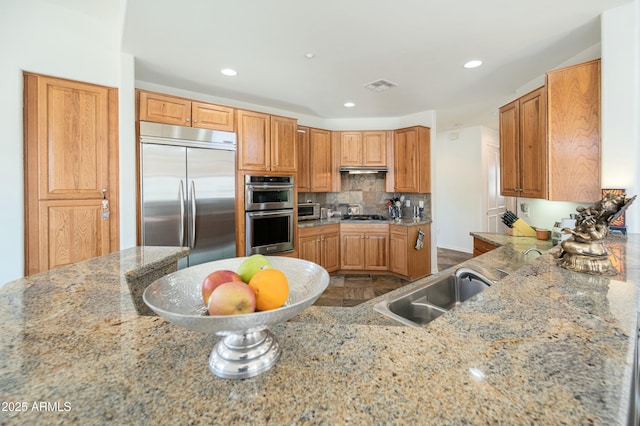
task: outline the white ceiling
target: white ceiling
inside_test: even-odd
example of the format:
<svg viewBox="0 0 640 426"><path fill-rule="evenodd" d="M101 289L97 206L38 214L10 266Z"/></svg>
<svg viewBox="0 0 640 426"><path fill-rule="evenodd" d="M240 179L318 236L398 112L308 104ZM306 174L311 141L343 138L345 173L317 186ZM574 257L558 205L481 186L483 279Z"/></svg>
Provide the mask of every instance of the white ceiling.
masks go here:
<svg viewBox="0 0 640 426"><path fill-rule="evenodd" d="M428 110L437 110L439 131L456 126L497 125L496 108L517 95L515 90L600 41L599 15L605 10L623 4L631 0L399 0L394 2L386 0L126 0L122 50L136 57L136 79L197 92L325 118L397 117ZM72 7L82 4L85 12L95 3L96 13L104 13L104 0L49 0ZM399 85L384 93L370 91L362 85L380 79L387 79ZM467 71L462 64L476 58L484 61L483 67ZM235 68L239 74L233 78L222 76L219 71L223 67ZM348 109L343 106L344 101L355 101L356 107ZM305 52L314 52L315 59L305 59Z"/></svg>

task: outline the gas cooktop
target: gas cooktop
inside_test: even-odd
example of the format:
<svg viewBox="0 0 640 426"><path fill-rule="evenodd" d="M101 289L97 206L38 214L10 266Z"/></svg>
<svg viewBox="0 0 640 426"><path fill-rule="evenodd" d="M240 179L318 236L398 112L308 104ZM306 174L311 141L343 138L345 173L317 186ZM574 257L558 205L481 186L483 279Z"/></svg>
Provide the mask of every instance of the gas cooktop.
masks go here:
<svg viewBox="0 0 640 426"><path fill-rule="evenodd" d="M383 221L387 221L387 218L381 215L369 214L363 214L359 215L346 215L342 217L342 220L372 220Z"/></svg>

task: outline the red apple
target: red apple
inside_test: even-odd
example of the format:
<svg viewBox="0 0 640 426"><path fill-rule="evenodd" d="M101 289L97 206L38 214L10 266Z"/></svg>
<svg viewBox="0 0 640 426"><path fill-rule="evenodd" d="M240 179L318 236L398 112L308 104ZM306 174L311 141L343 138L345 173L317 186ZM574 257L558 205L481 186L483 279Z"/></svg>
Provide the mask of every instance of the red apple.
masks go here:
<svg viewBox="0 0 640 426"><path fill-rule="evenodd" d="M250 313L255 311L256 300L254 292L248 285L243 282L236 281L224 283L217 287L210 296L208 306L208 311L210 315L224 315L243 314Z"/></svg>
<svg viewBox="0 0 640 426"><path fill-rule="evenodd" d="M202 296L204 304L208 306L210 296L215 289L220 285L229 282L237 281L242 282L242 278L235 272L230 270L218 270L207 275L203 281L202 286Z"/></svg>

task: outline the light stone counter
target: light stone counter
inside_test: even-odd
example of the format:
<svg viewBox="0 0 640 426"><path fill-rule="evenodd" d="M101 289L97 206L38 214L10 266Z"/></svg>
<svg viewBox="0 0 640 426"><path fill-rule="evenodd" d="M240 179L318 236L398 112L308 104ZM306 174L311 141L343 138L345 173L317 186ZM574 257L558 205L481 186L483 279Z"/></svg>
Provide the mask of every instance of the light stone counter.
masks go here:
<svg viewBox="0 0 640 426"><path fill-rule="evenodd" d="M370 309L378 299L354 308L311 308L291 321L273 328L284 350L281 358L270 371L251 379L236 381L217 379L208 372L207 359L217 337L184 330L157 317L137 315L118 258L98 259L10 283L0 289L0 393L4 408L13 408L12 412L0 411L0 424L238 424L537 424L623 424L626 420L638 302L636 287L640 277L640 235L631 235L628 241L618 240L607 243L622 260L621 275L615 278L578 274L556 267L549 254L530 261L509 244L467 262L468 266L481 268L499 278L496 266L512 273L468 302L421 328L396 325ZM26 412L17 412L8 402L25 402ZM53 411L35 411L46 402ZM414 287L435 278L431 277L409 284Z"/></svg>
<svg viewBox="0 0 640 426"><path fill-rule="evenodd" d="M432 222L430 218L421 219L404 218L400 220L391 219L387 220L346 220L338 218L333 218L329 219L298 221L298 227L303 228L334 224L359 224L363 225L376 224L385 224L405 226L409 226L430 224Z"/></svg>

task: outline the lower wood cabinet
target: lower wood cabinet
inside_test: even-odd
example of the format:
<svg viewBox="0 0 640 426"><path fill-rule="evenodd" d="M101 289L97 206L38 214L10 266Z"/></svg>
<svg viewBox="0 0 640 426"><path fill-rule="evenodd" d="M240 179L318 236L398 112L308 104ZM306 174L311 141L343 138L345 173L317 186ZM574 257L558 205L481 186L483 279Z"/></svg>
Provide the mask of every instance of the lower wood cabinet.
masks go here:
<svg viewBox="0 0 640 426"><path fill-rule="evenodd" d="M390 272L410 282L431 274L430 224L409 225L367 224L346 224L342 223L299 228L298 235L297 254L299 258L311 261L322 266L329 272L343 271ZM420 232L424 233L422 249L415 248Z"/></svg>
<svg viewBox="0 0 640 426"><path fill-rule="evenodd" d="M385 224L362 225L340 224L340 248L341 256L340 269L351 270L387 271L389 267L389 225Z"/></svg>
<svg viewBox="0 0 640 426"><path fill-rule="evenodd" d="M429 275L431 271L430 230L430 224L422 224L420 225L405 226L397 225L390 225L389 229L390 241L390 260L389 271L411 281ZM421 230L424 233L423 238L423 245L421 249L416 249L416 243Z"/></svg>
<svg viewBox="0 0 640 426"><path fill-rule="evenodd" d="M298 234L298 257L318 264L323 267L329 272L334 272L340 269L340 248L339 233L340 229L338 224L326 225L300 228Z"/></svg>
<svg viewBox="0 0 640 426"><path fill-rule="evenodd" d="M474 237L474 245L473 256L476 257L495 249L499 247L495 245L480 239Z"/></svg>

